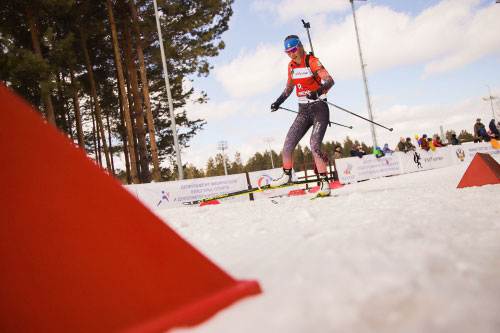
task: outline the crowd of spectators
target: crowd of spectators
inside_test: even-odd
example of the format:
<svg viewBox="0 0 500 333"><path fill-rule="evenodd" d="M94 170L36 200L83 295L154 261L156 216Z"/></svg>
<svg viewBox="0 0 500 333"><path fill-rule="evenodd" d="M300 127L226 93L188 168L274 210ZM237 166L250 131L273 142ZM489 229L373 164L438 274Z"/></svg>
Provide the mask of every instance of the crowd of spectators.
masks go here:
<svg viewBox="0 0 500 333"><path fill-rule="evenodd" d="M495 119L491 119L488 126L488 131L483 123L479 117L474 125L474 143L485 141L483 142L490 142L492 139L499 140L500 136L500 122L497 124L495 124Z"/></svg>
<svg viewBox="0 0 500 333"><path fill-rule="evenodd" d="M438 148L447 146L447 143L443 142L439 135L436 134L431 138L424 133L421 138L416 134L414 138L417 145L414 145L410 137L405 138L401 137L394 150L390 150L388 142L384 144L383 148L376 146L373 151L373 155L379 158L397 151L406 153L411 151L415 151L418 148L428 151L430 150L434 151ZM489 124L489 130L487 131L485 126L481 123L481 119L478 118L474 126L474 141L475 143L484 141L489 142L493 139L500 140L500 121L496 125L494 119L491 120ZM350 156L362 158L366 153L360 144L354 143L350 150ZM450 135L450 145L462 145L455 132ZM335 159L343 157L341 146L335 146L334 157Z"/></svg>

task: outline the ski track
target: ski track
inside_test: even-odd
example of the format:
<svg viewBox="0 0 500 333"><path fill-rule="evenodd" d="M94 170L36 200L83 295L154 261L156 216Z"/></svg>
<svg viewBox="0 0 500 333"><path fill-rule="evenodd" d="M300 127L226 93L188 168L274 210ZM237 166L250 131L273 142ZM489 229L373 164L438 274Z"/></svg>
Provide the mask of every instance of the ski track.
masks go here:
<svg viewBox="0 0 500 333"><path fill-rule="evenodd" d="M239 301L197 327L176 329L175 332L215 333L220 332L298 332L500 332L500 185L455 189L467 166L458 166L370 180L332 190L337 196L310 201L305 196L275 198L275 203L267 199L250 202L230 202L201 207L184 207L156 212L163 220L220 267L237 279L257 279L263 290L262 294Z"/></svg>

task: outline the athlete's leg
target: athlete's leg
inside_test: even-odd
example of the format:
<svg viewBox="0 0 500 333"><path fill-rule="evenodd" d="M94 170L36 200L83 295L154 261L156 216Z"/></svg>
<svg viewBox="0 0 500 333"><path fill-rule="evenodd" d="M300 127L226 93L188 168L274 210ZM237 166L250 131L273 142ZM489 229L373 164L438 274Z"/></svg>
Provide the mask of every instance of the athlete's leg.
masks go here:
<svg viewBox="0 0 500 333"><path fill-rule="evenodd" d="M327 105L323 102L317 102L312 104L313 118L313 128L312 133L310 139L310 143L311 149L313 156L317 169L320 174L327 172L326 162L323 158L321 150L321 145L329 123L329 110Z"/></svg>
<svg viewBox="0 0 500 333"><path fill-rule="evenodd" d="M312 120L309 115L308 104L299 104L299 113L294 121L287 134L283 148L283 169L291 169L293 166L293 152L299 142L308 131L312 124Z"/></svg>

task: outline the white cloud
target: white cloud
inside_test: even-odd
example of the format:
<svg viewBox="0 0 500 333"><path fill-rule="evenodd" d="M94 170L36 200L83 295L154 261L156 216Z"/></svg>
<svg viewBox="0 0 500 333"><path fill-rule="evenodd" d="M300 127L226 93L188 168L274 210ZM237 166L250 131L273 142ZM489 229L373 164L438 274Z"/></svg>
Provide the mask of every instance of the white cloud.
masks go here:
<svg viewBox="0 0 500 333"><path fill-rule="evenodd" d="M298 17L302 18L326 12L341 12L347 10L349 7L349 2L346 0L309 0L306 4L301 0L283 0L279 1L275 0L254 0L251 5L251 9L258 11L266 11L272 14L278 14L281 22L284 22Z"/></svg>
<svg viewBox="0 0 500 333"><path fill-rule="evenodd" d="M282 82L284 77L286 78L286 70L288 61L281 48L276 45L261 44L255 49L248 53L243 50L237 58L227 65L218 67L214 70L216 79L233 98L243 98L258 95L268 91L278 82Z"/></svg>
<svg viewBox="0 0 500 333"><path fill-rule="evenodd" d="M191 119L203 119L209 122L228 119L236 115L244 107L244 103L241 101L235 101L232 100L218 103L210 101L206 103L202 104L198 103L188 103L185 108L188 116Z"/></svg>
<svg viewBox="0 0 500 333"><path fill-rule="evenodd" d="M428 64L425 69L425 76L451 71L462 67L489 54L498 54L500 51L500 45L498 35L498 31L500 31L500 6L493 4L486 8L481 9L475 12L472 7L465 4L461 4L462 10L460 15L450 19L438 28L447 31L442 39L449 39L450 40L441 59L435 60ZM455 6L455 2L446 2L446 7L450 7ZM443 11L449 9L444 7Z"/></svg>

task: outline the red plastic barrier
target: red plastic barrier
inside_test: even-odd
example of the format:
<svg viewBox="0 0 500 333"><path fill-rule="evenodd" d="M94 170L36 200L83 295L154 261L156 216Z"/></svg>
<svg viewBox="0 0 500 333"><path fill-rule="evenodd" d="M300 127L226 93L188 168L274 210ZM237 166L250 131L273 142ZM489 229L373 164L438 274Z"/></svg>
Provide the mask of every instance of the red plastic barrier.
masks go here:
<svg viewBox="0 0 500 333"><path fill-rule="evenodd" d="M242 297L260 293L257 281L237 281L219 268L189 244L125 190L119 183L94 164L85 154L53 127L45 122L36 111L0 83L0 140L2 187L0 196L0 332L161 332L176 326L195 325Z"/></svg>
<svg viewBox="0 0 500 333"><path fill-rule="evenodd" d="M469 165L457 187L457 188L461 188L475 186L480 186L488 184L500 184L500 164L488 154L480 153L476 153L473 159Z"/></svg>
<svg viewBox="0 0 500 333"><path fill-rule="evenodd" d="M297 196L304 195L306 194L305 190L301 189L296 189L298 190L291 190L288 194L287 196L289 197L293 196Z"/></svg>
<svg viewBox="0 0 500 333"><path fill-rule="evenodd" d="M221 203L217 200L210 200L212 201L202 202L200 205L200 207L208 205L216 205Z"/></svg>

